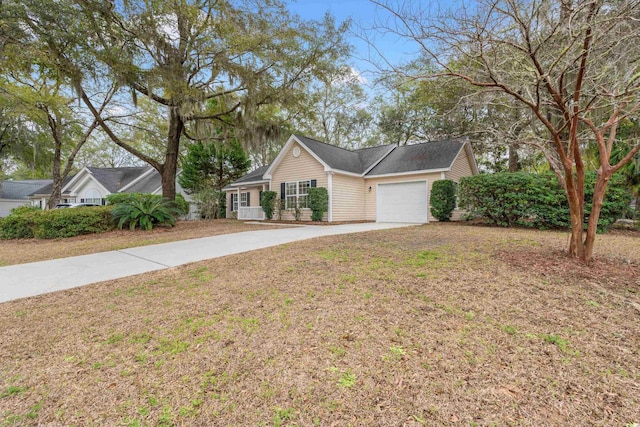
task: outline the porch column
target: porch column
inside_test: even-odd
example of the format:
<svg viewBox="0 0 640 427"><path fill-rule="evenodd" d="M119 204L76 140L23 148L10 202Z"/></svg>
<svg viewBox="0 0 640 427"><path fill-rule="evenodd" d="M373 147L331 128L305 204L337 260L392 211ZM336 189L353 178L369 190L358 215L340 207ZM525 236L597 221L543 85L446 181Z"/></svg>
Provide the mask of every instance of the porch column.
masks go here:
<svg viewBox="0 0 640 427"><path fill-rule="evenodd" d="M333 172L327 172L327 177L328 205L328 222L332 222L332 180Z"/></svg>
<svg viewBox="0 0 640 427"><path fill-rule="evenodd" d="M240 189L238 186L237 191L237 205L236 218L239 218L239 214L241 205L240 198Z"/></svg>

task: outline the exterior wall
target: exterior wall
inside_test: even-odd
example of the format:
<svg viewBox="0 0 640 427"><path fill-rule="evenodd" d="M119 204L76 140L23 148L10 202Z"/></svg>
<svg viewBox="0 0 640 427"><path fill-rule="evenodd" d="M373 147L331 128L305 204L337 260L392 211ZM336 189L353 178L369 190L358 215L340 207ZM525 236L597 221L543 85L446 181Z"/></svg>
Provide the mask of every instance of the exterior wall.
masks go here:
<svg viewBox="0 0 640 427"><path fill-rule="evenodd" d="M95 190L99 194L101 198L104 198L111 193L107 193L93 178L89 178L86 182L83 182L80 186L73 189L73 192L76 196L76 201L80 202L81 199L85 199L87 195L90 191Z"/></svg>
<svg viewBox="0 0 640 427"><path fill-rule="evenodd" d="M460 178L467 176L472 176L473 173L467 151L463 149L453 164L450 171L446 172L445 175L446 179L452 180L459 183ZM452 214L451 220L460 220L461 218L466 212L461 210L455 209Z"/></svg>
<svg viewBox="0 0 640 427"><path fill-rule="evenodd" d="M31 205L31 200L25 200L4 199L0 201L0 217L5 217L10 214L12 209L25 205Z"/></svg>
<svg viewBox="0 0 640 427"><path fill-rule="evenodd" d="M328 183L327 174L324 170L323 165L307 152L305 148L301 147L298 143L293 143L284 154L282 160L272 174L271 189L279 194L276 196L279 200L281 197L280 193L281 183L288 182L306 180L317 180L317 187L323 187L328 188ZM309 221L311 216L311 209L303 209L302 220ZM283 210L281 219L286 220L294 220L293 216L290 212ZM298 146L301 154L297 158L293 156L293 150ZM335 189L335 181L333 186ZM277 211L275 215L277 218Z"/></svg>
<svg viewBox="0 0 640 427"><path fill-rule="evenodd" d="M365 179L365 220L376 221L377 184L416 181L427 180L428 193L427 202L428 209L430 210L430 205L429 196L431 192L431 188L434 181L442 179L442 173L424 173L422 174L416 174L376 178L374 177ZM429 221L437 221L429 211L428 216ZM372 190L368 190L370 186Z"/></svg>
<svg viewBox="0 0 640 427"><path fill-rule="evenodd" d="M365 219L365 182L364 178L349 176L335 173L332 177L332 221L353 221Z"/></svg>

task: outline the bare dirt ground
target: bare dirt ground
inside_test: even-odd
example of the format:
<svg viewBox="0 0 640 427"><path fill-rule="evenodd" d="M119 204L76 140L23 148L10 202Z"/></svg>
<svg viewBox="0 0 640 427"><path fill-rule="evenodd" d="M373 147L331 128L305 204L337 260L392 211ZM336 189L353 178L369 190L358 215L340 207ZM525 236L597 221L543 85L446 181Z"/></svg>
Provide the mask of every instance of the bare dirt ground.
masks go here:
<svg viewBox="0 0 640 427"><path fill-rule="evenodd" d="M243 222L231 219L223 220L197 221L178 221L175 227L157 227L150 231L138 230L116 230L106 233L78 236L70 238L50 240L36 239L0 240L0 266L39 261L94 253L169 242L173 241L262 229L267 226L247 224Z"/></svg>
<svg viewBox="0 0 640 427"><path fill-rule="evenodd" d="M599 235L595 264L583 269L563 255L567 233L432 224L424 226L314 239L0 305L0 425L19 425L370 426L460 425L465 426L625 426L640 422L640 311L635 305L640 304L640 241L636 235Z"/></svg>

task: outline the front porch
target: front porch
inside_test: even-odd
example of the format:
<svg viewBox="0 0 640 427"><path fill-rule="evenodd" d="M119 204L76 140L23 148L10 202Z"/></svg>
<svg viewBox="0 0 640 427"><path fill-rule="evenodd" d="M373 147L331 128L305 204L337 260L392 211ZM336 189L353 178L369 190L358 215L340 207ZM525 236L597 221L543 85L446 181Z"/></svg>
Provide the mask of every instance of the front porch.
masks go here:
<svg viewBox="0 0 640 427"><path fill-rule="evenodd" d="M240 220L261 220L259 221L265 220L265 214L261 206L253 206L251 207L239 207L237 213L237 219Z"/></svg>

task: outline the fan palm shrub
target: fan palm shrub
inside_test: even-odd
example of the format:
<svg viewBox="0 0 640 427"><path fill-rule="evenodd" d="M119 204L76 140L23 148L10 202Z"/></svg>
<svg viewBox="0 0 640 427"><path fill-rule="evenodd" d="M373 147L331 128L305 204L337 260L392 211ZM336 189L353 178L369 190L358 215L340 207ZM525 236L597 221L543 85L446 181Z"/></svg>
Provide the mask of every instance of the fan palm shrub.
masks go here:
<svg viewBox="0 0 640 427"><path fill-rule="evenodd" d="M113 220L117 223L118 228L122 229L127 224L130 230L134 230L137 227L144 230L150 230L157 225L175 225L176 217L179 213L174 203L155 197L142 197L138 199L131 200L127 203L117 204L111 212Z"/></svg>

